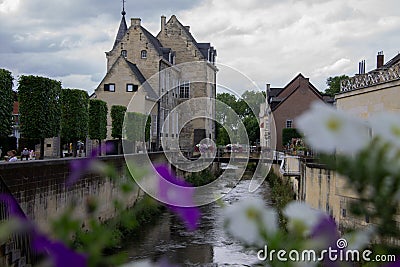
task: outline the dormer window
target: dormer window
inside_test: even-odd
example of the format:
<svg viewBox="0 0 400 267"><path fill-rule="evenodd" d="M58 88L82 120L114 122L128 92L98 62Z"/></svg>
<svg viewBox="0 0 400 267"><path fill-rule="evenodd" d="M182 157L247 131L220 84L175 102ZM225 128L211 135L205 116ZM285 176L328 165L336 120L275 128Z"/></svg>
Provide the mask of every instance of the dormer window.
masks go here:
<svg viewBox="0 0 400 267"><path fill-rule="evenodd" d="M147 57L147 51L146 50L142 50L141 53L141 57L142 59L146 59Z"/></svg>
<svg viewBox="0 0 400 267"><path fill-rule="evenodd" d="M122 50L121 53L121 54L125 59L127 56L127 50Z"/></svg>

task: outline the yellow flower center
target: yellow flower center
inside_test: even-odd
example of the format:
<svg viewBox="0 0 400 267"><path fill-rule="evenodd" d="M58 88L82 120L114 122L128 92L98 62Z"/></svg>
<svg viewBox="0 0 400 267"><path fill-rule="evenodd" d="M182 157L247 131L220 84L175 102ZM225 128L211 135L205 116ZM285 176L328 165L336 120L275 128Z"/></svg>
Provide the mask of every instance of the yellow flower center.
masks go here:
<svg viewBox="0 0 400 267"><path fill-rule="evenodd" d="M330 118L327 122L327 124L326 124L328 129L333 132L338 132L341 128L342 125L340 120L334 117Z"/></svg>
<svg viewBox="0 0 400 267"><path fill-rule="evenodd" d="M400 127L396 125L392 125L391 130L392 134L396 136L396 137L400 137Z"/></svg>
<svg viewBox="0 0 400 267"><path fill-rule="evenodd" d="M249 219L254 220L256 220L259 216L259 214L257 210L253 208L248 208L246 211L246 215Z"/></svg>

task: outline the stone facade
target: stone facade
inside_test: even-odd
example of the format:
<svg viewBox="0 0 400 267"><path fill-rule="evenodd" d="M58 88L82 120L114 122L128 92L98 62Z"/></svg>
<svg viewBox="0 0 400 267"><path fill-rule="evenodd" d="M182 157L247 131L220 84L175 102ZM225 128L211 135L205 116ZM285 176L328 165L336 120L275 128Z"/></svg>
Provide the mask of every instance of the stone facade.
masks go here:
<svg viewBox="0 0 400 267"><path fill-rule="evenodd" d="M363 119L367 119L371 116L383 112L399 112L400 108L400 55L396 56L383 65L383 53L379 53L377 57L377 68L367 73L361 73L341 83L341 92L335 96L336 104L337 109L344 111L352 115ZM345 188L344 184L346 180L342 177L338 177L335 182L339 185L336 193L341 196L338 203L341 213L340 221L343 228L357 228L371 223L368 218L362 218L351 216L349 212L348 203L359 197L356 193ZM389 241L394 244L399 245L400 241L394 239ZM400 214L396 220L400 223Z"/></svg>
<svg viewBox="0 0 400 267"><path fill-rule="evenodd" d="M128 111L148 114L152 116L151 137L150 143L152 148L159 148L161 143L167 150L175 139L179 138L180 148L185 149L192 149L196 142L196 132L204 133L201 139L206 137L215 138L215 130L214 123L210 120L200 119L194 120L185 125L179 125L179 113L170 114L175 107L184 101L199 97L206 97L214 99L216 95L216 74L217 70L215 65L216 50L207 43L197 43L187 28L182 25L174 15L167 23L165 16L161 17L162 24L160 32L156 38L141 25L141 19L137 18L131 19L131 24L128 29L125 20L125 11L123 15L114 45L111 51L106 52L107 64L107 73L103 80L95 91L93 97L106 101L110 110L113 105L129 106ZM210 118L214 118L215 110L215 104L204 107L197 106L198 109L207 109ZM108 139L111 139L111 117L108 121ZM128 84L133 85L136 89L132 92L127 92ZM129 104L133 96L136 102ZM203 64L195 64L199 61ZM108 90L112 85L112 91Z"/></svg>

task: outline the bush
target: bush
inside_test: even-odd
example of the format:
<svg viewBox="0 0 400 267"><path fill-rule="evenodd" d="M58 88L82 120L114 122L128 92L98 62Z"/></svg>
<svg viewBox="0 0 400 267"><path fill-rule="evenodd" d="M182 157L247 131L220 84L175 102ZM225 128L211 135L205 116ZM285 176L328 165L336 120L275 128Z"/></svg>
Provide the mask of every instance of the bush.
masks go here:
<svg viewBox="0 0 400 267"><path fill-rule="evenodd" d="M289 143L291 143L292 139L295 138L302 138L301 134L298 132L296 128L284 128L282 131L282 145L285 146Z"/></svg>

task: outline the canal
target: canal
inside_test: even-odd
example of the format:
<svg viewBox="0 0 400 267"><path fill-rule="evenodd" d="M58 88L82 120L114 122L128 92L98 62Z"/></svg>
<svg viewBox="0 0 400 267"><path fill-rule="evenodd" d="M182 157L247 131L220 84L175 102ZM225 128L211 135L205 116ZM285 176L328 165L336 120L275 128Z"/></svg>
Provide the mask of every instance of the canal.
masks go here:
<svg viewBox="0 0 400 267"><path fill-rule="evenodd" d="M128 242L125 249L129 256L130 262L134 262L144 260L158 261L166 258L172 264L176 264L180 266L253 266L257 264L257 258L256 251L252 251L244 248L238 241L232 238L225 233L223 225L223 219L221 203L213 203L201 207L202 217L200 226L195 232L187 232L181 222L173 215L166 211L158 218L154 224L145 226L137 238ZM252 197L263 198L267 204L271 204L269 187L266 181L256 192L250 193L248 189L251 180L242 180L231 190L226 190L226 185L222 188L220 193L225 194L221 201L226 205L230 205L240 200Z"/></svg>

